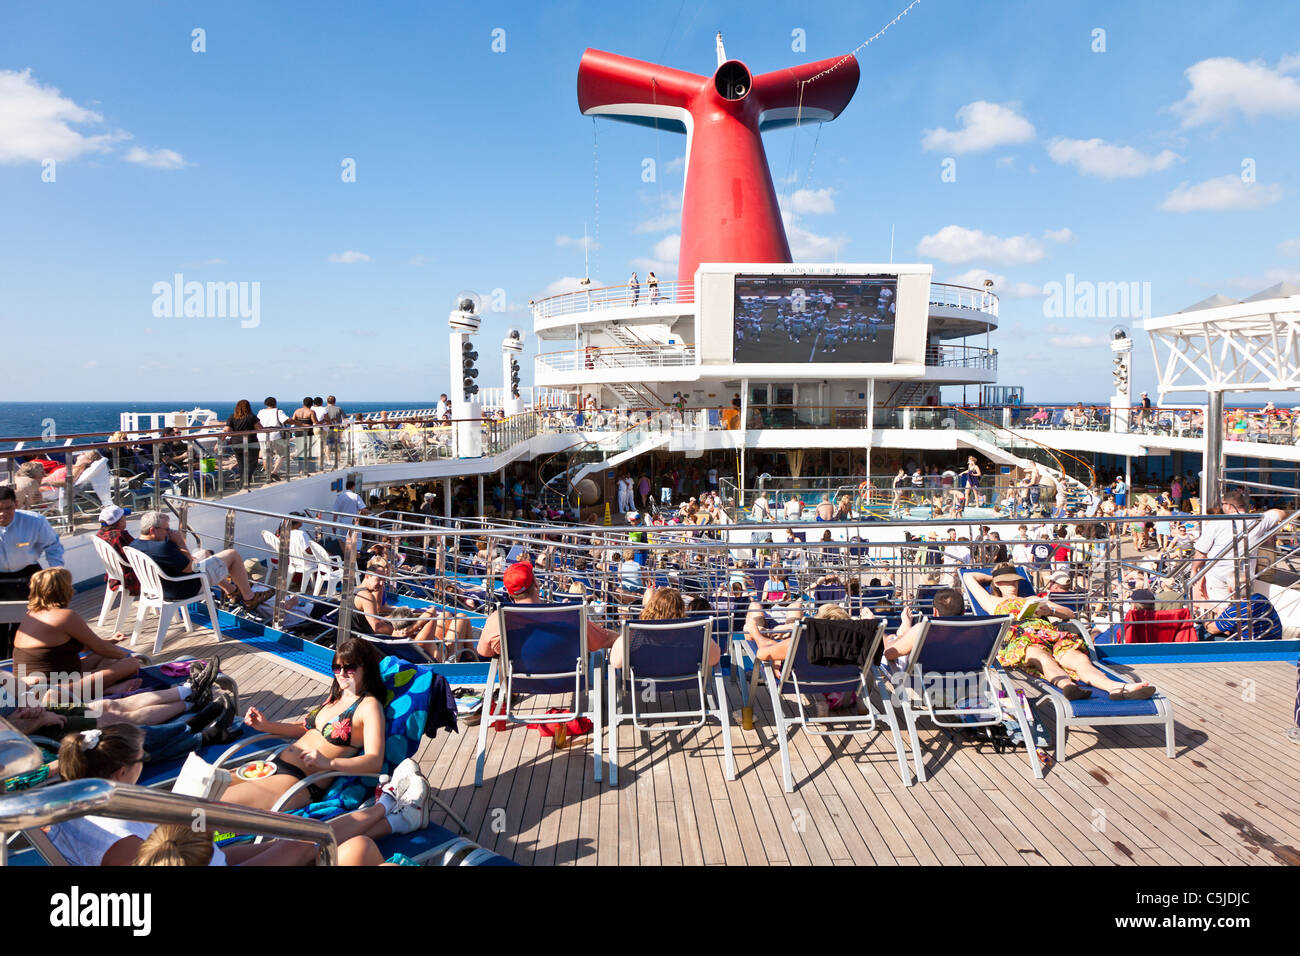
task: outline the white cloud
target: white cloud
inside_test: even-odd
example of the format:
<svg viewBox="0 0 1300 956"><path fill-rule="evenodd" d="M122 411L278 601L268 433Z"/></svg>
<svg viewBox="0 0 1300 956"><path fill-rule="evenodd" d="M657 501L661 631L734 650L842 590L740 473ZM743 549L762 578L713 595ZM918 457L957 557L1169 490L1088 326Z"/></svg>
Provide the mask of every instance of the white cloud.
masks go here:
<svg viewBox="0 0 1300 956"><path fill-rule="evenodd" d="M1170 108L1181 117L1184 128L1228 120L1236 112L1248 117L1300 115L1300 81L1290 74L1300 67L1300 56L1289 56L1282 59L1276 68L1270 68L1261 60L1243 62L1230 57L1214 57L1197 62L1185 71L1190 87L1184 98Z"/></svg>
<svg viewBox="0 0 1300 956"><path fill-rule="evenodd" d="M955 225L942 227L936 234L924 236L917 245L917 254L953 263L961 263L979 259L1005 265L1025 264L1041 260L1045 254L1042 244L1031 236L1023 235L1004 238Z"/></svg>
<svg viewBox="0 0 1300 956"><path fill-rule="evenodd" d="M548 284L542 291L538 298L543 298L570 292L581 291L585 288L582 284L580 277L565 276L557 279ZM595 287L600 284L593 280L590 287Z"/></svg>
<svg viewBox="0 0 1300 956"><path fill-rule="evenodd" d="M1300 284L1300 269L1275 268L1267 270L1262 277L1246 276L1240 276L1224 280L1220 284L1225 287L1247 290L1251 292L1256 292L1280 282L1294 284Z"/></svg>
<svg viewBox="0 0 1300 956"><path fill-rule="evenodd" d="M333 263L346 264L352 264L360 262L370 262L372 257L361 252L353 250L349 250L342 253L336 253L328 256L328 261Z"/></svg>
<svg viewBox="0 0 1300 956"><path fill-rule="evenodd" d="M1005 276L982 269L974 268L944 280L949 283L983 290L985 279L991 279L994 284L992 291L1001 298L1027 298L1043 296L1043 289L1039 286L1022 282L1009 282Z"/></svg>
<svg viewBox="0 0 1300 956"><path fill-rule="evenodd" d="M659 193L649 197L643 197L647 203L662 210L652 217L637 224L633 229L634 235L680 229L681 203L681 191L672 190L667 193Z"/></svg>
<svg viewBox="0 0 1300 956"><path fill-rule="evenodd" d="M836 211L831 186L816 190L804 189L796 190L790 197L791 206L796 214L828 214Z"/></svg>
<svg viewBox="0 0 1300 956"><path fill-rule="evenodd" d="M838 261L840 251L849 241L848 236L828 236L817 234L795 224L787 226L787 236L790 243L793 258L797 261L801 260L814 262L823 261Z"/></svg>
<svg viewBox="0 0 1300 956"><path fill-rule="evenodd" d="M1160 207L1165 210L1175 212L1248 210L1261 208L1279 202L1282 197L1282 188L1276 184L1248 183L1243 181L1239 175L1231 173L1196 184L1183 183L1170 192Z"/></svg>
<svg viewBox="0 0 1300 956"><path fill-rule="evenodd" d="M160 149L151 151L140 147L132 147L125 156L125 160L132 163L170 170L180 169L188 165L180 153L170 149Z"/></svg>
<svg viewBox="0 0 1300 956"><path fill-rule="evenodd" d="M678 227L680 223L680 214L666 212L647 220L638 223L633 230L634 235L662 231Z"/></svg>
<svg viewBox="0 0 1300 956"><path fill-rule="evenodd" d="M126 137L122 132L88 135L73 129L73 125L98 124L104 122L101 115L78 105L54 87L43 86L32 78L29 69L21 72L0 69L0 164L39 163L47 159L59 161L72 159L89 152L105 152L113 142Z"/></svg>
<svg viewBox="0 0 1300 956"><path fill-rule="evenodd" d="M1075 237L1071 229L1065 227L1057 230L1048 230L1044 232L1044 238L1052 243L1065 244L1074 241Z"/></svg>
<svg viewBox="0 0 1300 956"><path fill-rule="evenodd" d="M432 257L421 254L417 254L402 262L403 264L420 267L429 264L433 261Z"/></svg>
<svg viewBox="0 0 1300 956"><path fill-rule="evenodd" d="M662 239L655 243L650 257L639 257L631 260L632 266L639 270L660 272L675 269L679 258L680 250L680 234L673 234Z"/></svg>
<svg viewBox="0 0 1300 956"><path fill-rule="evenodd" d="M1145 154L1130 146L1115 145L1098 138L1086 140L1069 139L1059 137L1052 140L1048 148L1049 157L1059 164L1076 166L1080 173L1107 180L1136 177L1167 169L1181 158L1175 153L1166 149L1155 155Z"/></svg>
<svg viewBox="0 0 1300 956"><path fill-rule="evenodd" d="M674 157L664 164L663 170L665 174L674 174L683 171L685 167L685 154Z"/></svg>
<svg viewBox="0 0 1300 956"><path fill-rule="evenodd" d="M998 158L995 163L996 167L1001 168L1009 168L1013 166L1015 160L1013 156L1004 156Z"/></svg>
<svg viewBox="0 0 1300 956"><path fill-rule="evenodd" d="M953 132L943 128L925 130L922 142L923 150L935 150L957 154L987 150L1006 144L1025 142L1035 138L1035 130L1032 124L1017 112L1017 104L1002 105L985 101L975 101L960 108L956 114L962 128Z"/></svg>
<svg viewBox="0 0 1300 956"><path fill-rule="evenodd" d="M555 242L558 247L570 247L572 246L581 247L586 244L587 249L592 250L600 248L599 244L589 237L570 237L566 235L556 235Z"/></svg>
<svg viewBox="0 0 1300 956"><path fill-rule="evenodd" d="M1107 344L1109 340L1105 337L1077 334L1075 335L1059 335L1049 337L1048 341L1051 346L1058 349L1081 348L1095 348Z"/></svg>
<svg viewBox="0 0 1300 956"><path fill-rule="evenodd" d="M1278 244L1278 251L1284 255L1295 256L1300 256L1300 237L1295 239L1287 240Z"/></svg>

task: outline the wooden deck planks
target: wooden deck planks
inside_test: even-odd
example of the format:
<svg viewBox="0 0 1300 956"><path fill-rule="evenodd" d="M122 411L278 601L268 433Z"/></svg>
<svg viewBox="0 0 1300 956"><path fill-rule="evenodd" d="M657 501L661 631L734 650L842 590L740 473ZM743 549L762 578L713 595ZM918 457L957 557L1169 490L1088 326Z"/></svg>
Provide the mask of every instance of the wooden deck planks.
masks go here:
<svg viewBox="0 0 1300 956"><path fill-rule="evenodd" d="M1137 726L1071 730L1065 759L1034 781L1023 750L998 754L924 725L920 733L929 780L909 788L902 786L889 733L855 738L814 738L796 729L788 740L796 791L785 794L768 698L760 691L754 731L731 727L738 779L725 781L720 731L715 721L700 729L646 736L623 726L619 786L593 781L591 735L576 738L561 750L531 728L489 731L484 787L473 787L477 726L440 736L425 747L419 761L431 781L471 828L470 838L521 863L548 865L780 865L784 864L1113 865L1279 864L1300 862L1300 749L1286 737L1295 693L1295 666L1273 662L1142 665L1132 670L1161 687L1175 703L1178 757L1166 759L1160 728ZM241 707L257 706L271 719L290 720L324 697L327 678L238 641L217 642L206 628L186 636L176 624L157 660L221 654L222 669L240 685ZM72 605L103 635L113 628L95 626L102 591L79 593ZM693 695L668 694L663 707L686 706ZM537 703L541 709L570 704L563 696ZM738 690L728 681L729 706L739 708Z"/></svg>

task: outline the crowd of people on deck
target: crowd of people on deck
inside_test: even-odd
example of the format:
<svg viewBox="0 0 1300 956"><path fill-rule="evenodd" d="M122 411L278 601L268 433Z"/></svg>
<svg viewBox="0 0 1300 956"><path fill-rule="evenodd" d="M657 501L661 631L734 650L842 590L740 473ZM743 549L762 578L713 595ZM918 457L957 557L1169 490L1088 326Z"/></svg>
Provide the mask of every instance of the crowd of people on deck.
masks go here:
<svg viewBox="0 0 1300 956"><path fill-rule="evenodd" d="M1138 556L1114 585L1123 608L1180 599L1165 589L1179 567L1201 573L1195 596L1204 603L1206 635L1257 639L1283 635L1277 612L1260 594L1241 599L1230 523L1196 521L1194 477L1179 475L1155 493L1134 494L1124 477L1067 498L1061 481L1036 466L1009 482L993 483L975 456L961 470L901 462L892 489L900 510L904 495L930 494L934 516L961 516L968 505L1041 522L1006 535L985 525L971 538L952 528L911 539L902 559L920 572L913 586L866 560L862 541L833 541L827 529L812 549L806 530L782 545L757 531L742 556L723 550L722 579L701 552L659 543L653 530L674 528L709 537L717 526L811 520L812 524L864 520L863 495L822 493L816 503L759 491L747 511L723 495L718 462L617 475L618 545L577 556L563 545L561 521L519 470L492 484L495 513L556 526L556 547L510 548L510 542L465 534L456 553L413 531L394 540L391 521L423 520L431 527L447 513L477 514L470 482L456 482L449 501L442 483L410 483L364 499L350 478L329 509L291 514L285 526L296 554L315 542L335 557L352 552L363 579L351 592L351 634L316 612L329 605L286 596L315 640L334 647L333 682L324 701L300 722L271 722L255 707L242 712L216 657L192 663L182 681L162 690L143 686L139 660L119 644L124 634L102 639L71 606L74 591L59 539L44 517L19 507L19 489L0 486L0 598L28 601L22 622L0 629L0 656L9 656L29 695L0 714L25 733L60 736L57 771L65 779L98 778L134 782L144 761L160 761L233 738L241 724L294 740L265 779L238 782L224 794L227 801L267 809L297 782L324 768L369 776L380 768L386 731L378 662L398 638L413 660L487 659L500 653L498 618L490 614L476 636L469 615L491 609L493 596L452 579L466 569L500 582L508 601L526 604L564 597L593 603L587 646L622 659L613 623L631 616L653 621L739 608L760 660L783 660L786 632L802 618L888 617L885 661L905 660L919 632L918 589L930 591L925 614L954 617L972 608L1016 618L997 657L1001 665L1039 674L1073 699L1103 689L1114 699L1143 699L1156 692L1148 682L1116 682L1096 668L1079 633L1067 625L1081 613L1054 596L1096 591L1098 559L1118 538ZM226 607L265 615L277 592L258 585L267 572L258 559L230 548L214 553L197 548L159 511L141 514L136 537L127 531L125 510L109 505L101 511L99 536L123 557L134 547L171 577L198 575L192 582L164 583L164 597L178 601L214 588ZM220 848L170 829L89 817L53 827L50 840L72 861L93 865L181 861L194 865L310 862L314 848L294 841ZM400 766L374 805L332 820L344 862L370 866L385 862L374 840L427 825L432 804L428 783L413 763ZM275 469L280 413L270 398L251 429L246 401L226 429L267 434L258 451ZM1287 513L1269 508L1253 523L1246 546L1251 555L1280 530ZM415 611L397 595L436 582L438 601ZM1230 490L1208 513L1253 514L1243 493ZM308 400L290 418L330 430L337 418L320 417ZM834 695L824 703L829 710L857 707L852 695ZM138 596L141 582L129 570L116 585ZM291 799L291 810L321 795L308 787ZM1021 591L1027 576L1037 596L1029 614ZM315 536L316 520L344 526Z"/></svg>

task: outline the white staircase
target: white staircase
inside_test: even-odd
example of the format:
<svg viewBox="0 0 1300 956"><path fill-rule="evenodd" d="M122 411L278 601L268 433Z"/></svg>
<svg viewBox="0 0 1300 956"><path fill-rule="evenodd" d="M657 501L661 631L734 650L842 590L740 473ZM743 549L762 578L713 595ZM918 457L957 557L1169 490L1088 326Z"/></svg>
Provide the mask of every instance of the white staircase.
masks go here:
<svg viewBox="0 0 1300 956"><path fill-rule="evenodd" d="M648 389L635 383L613 382L607 384L620 398L624 407L637 410L658 410L664 408L663 403Z"/></svg>
<svg viewBox="0 0 1300 956"><path fill-rule="evenodd" d="M917 405L925 399L929 385L924 381L907 382L897 393L894 405L899 407Z"/></svg>

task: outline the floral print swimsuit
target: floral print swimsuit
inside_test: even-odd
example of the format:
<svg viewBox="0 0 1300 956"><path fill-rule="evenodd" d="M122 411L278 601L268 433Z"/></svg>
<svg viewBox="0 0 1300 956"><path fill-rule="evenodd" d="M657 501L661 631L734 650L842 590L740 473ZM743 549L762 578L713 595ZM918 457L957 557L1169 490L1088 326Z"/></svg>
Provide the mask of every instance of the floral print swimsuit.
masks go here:
<svg viewBox="0 0 1300 956"><path fill-rule="evenodd" d="M1012 625L1007 638L997 655L998 662L1005 667L1018 667L1033 672L1040 672L1038 665L1027 657L1027 651L1034 645L1046 647L1060 664L1061 656L1070 651L1084 648L1085 642L1081 638L1066 631L1058 630L1047 620L1040 618L1029 618ZM995 615L1009 614L1014 617L1024 605L1026 597L1010 597L999 602L995 610ZM1073 680L1078 676L1067 666L1061 663Z"/></svg>

